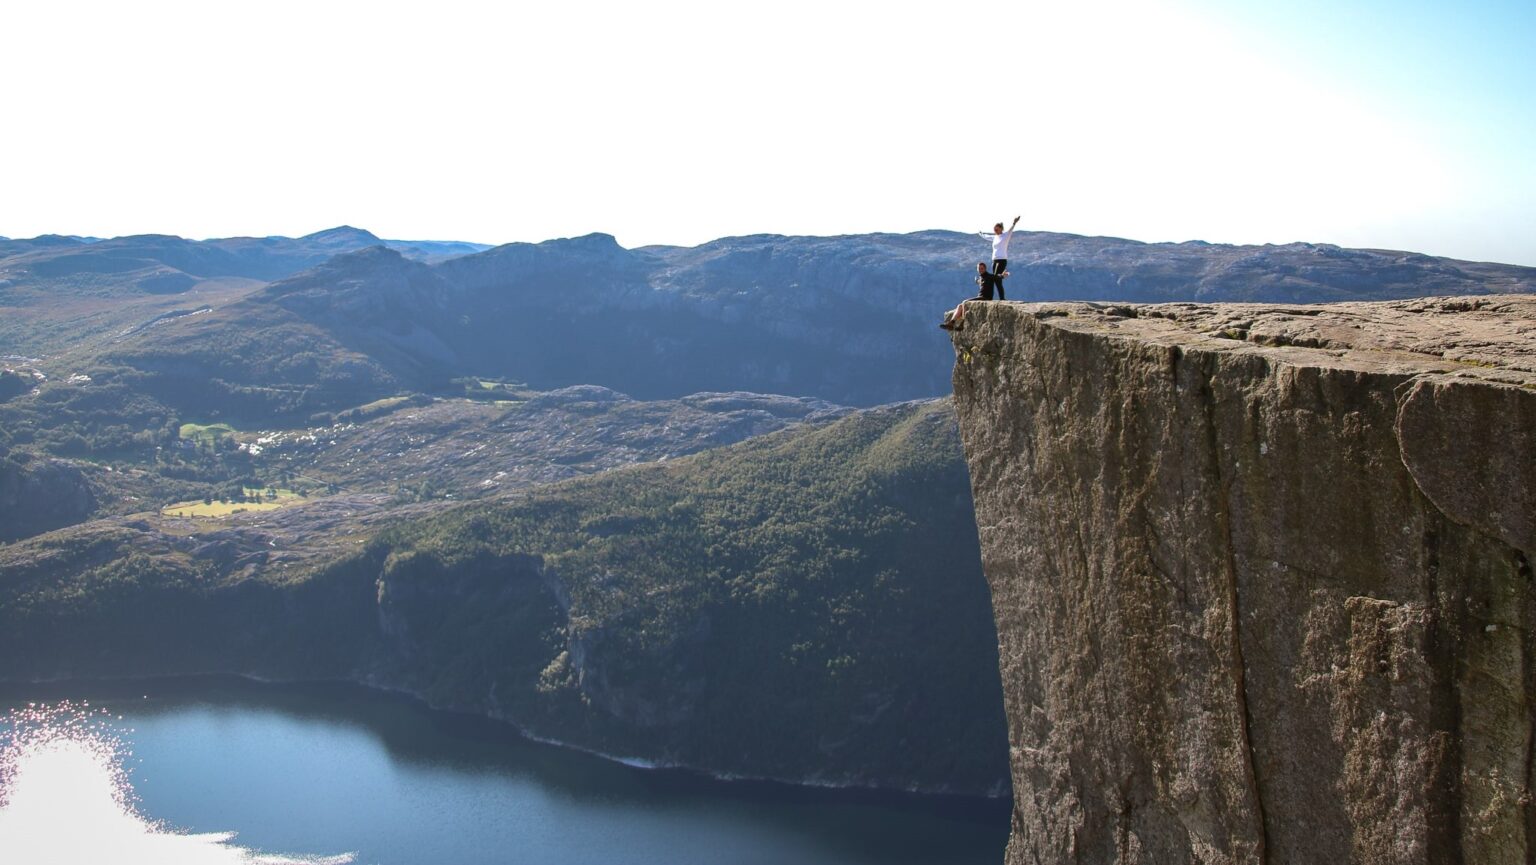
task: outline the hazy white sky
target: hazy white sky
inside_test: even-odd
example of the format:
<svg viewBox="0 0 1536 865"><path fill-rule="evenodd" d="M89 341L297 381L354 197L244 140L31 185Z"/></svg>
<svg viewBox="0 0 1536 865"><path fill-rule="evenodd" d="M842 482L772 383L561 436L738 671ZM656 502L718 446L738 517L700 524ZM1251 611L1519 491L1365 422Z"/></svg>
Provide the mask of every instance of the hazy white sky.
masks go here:
<svg viewBox="0 0 1536 865"><path fill-rule="evenodd" d="M625 245L692 244L724 235L972 229L1021 213L1022 227L1153 240L1318 241L1536 264L1536 2L1237 3L1202 0L977 3L783 2L322 3L312 2L33 3L4 11L0 45L4 121L0 131L0 235L170 233L193 237L305 233L346 222L388 237L506 242L607 231Z"/></svg>

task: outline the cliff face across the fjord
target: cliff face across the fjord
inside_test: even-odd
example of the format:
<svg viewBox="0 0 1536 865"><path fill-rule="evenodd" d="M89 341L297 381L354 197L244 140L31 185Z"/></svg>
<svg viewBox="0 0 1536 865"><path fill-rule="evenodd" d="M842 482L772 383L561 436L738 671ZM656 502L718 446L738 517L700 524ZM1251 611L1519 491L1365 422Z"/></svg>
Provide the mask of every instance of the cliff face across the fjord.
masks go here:
<svg viewBox="0 0 1536 865"><path fill-rule="evenodd" d="M1008 863L1536 863L1536 811L1532 804L1536 514L1536 297L1527 295L1305 306L973 303L955 340L954 388L998 629L1015 801Z"/></svg>

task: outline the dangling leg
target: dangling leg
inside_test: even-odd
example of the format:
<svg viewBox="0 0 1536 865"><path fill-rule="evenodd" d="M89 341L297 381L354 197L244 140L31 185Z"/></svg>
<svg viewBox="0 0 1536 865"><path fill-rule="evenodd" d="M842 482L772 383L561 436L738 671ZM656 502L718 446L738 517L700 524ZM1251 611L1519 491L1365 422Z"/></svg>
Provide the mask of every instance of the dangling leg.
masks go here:
<svg viewBox="0 0 1536 865"><path fill-rule="evenodd" d="M948 329L955 330L961 330L963 327L963 319L966 301L962 301L955 309L952 314L952 317L948 323Z"/></svg>

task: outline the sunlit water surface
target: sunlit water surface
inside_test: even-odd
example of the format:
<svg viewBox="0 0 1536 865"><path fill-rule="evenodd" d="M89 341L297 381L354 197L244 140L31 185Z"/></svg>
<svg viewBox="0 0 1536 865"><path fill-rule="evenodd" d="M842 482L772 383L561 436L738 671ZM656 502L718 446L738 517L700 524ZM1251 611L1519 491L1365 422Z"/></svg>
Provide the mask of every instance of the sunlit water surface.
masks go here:
<svg viewBox="0 0 1536 865"><path fill-rule="evenodd" d="M303 857L264 855L232 844L233 832L187 834L141 816L125 764L127 754L119 718L68 700L11 707L0 724L0 862L42 863L164 863L170 865L220 865L300 863L352 863L353 856Z"/></svg>
<svg viewBox="0 0 1536 865"><path fill-rule="evenodd" d="M270 687L229 680L183 680L123 686L36 686L0 692L0 863L103 865L162 863L169 865L290 865L300 863L376 865L637 863L641 865L724 863L738 865L872 865L876 863L996 863L1006 842L1008 810L1002 802L813 790L771 784L718 782L689 773L641 770L517 738L496 724L426 710L416 704L349 687Z"/></svg>

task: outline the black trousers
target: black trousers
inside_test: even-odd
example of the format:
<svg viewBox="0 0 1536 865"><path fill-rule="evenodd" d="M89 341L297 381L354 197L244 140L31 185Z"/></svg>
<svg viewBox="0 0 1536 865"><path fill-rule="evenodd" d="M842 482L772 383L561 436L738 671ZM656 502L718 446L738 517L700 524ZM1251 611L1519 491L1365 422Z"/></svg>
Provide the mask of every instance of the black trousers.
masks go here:
<svg viewBox="0 0 1536 865"><path fill-rule="evenodd" d="M993 274L1000 275L1005 271L1007 263L1007 259L993 259ZM997 292L999 300L1006 300L1004 292L1003 283L1000 279L997 284Z"/></svg>

